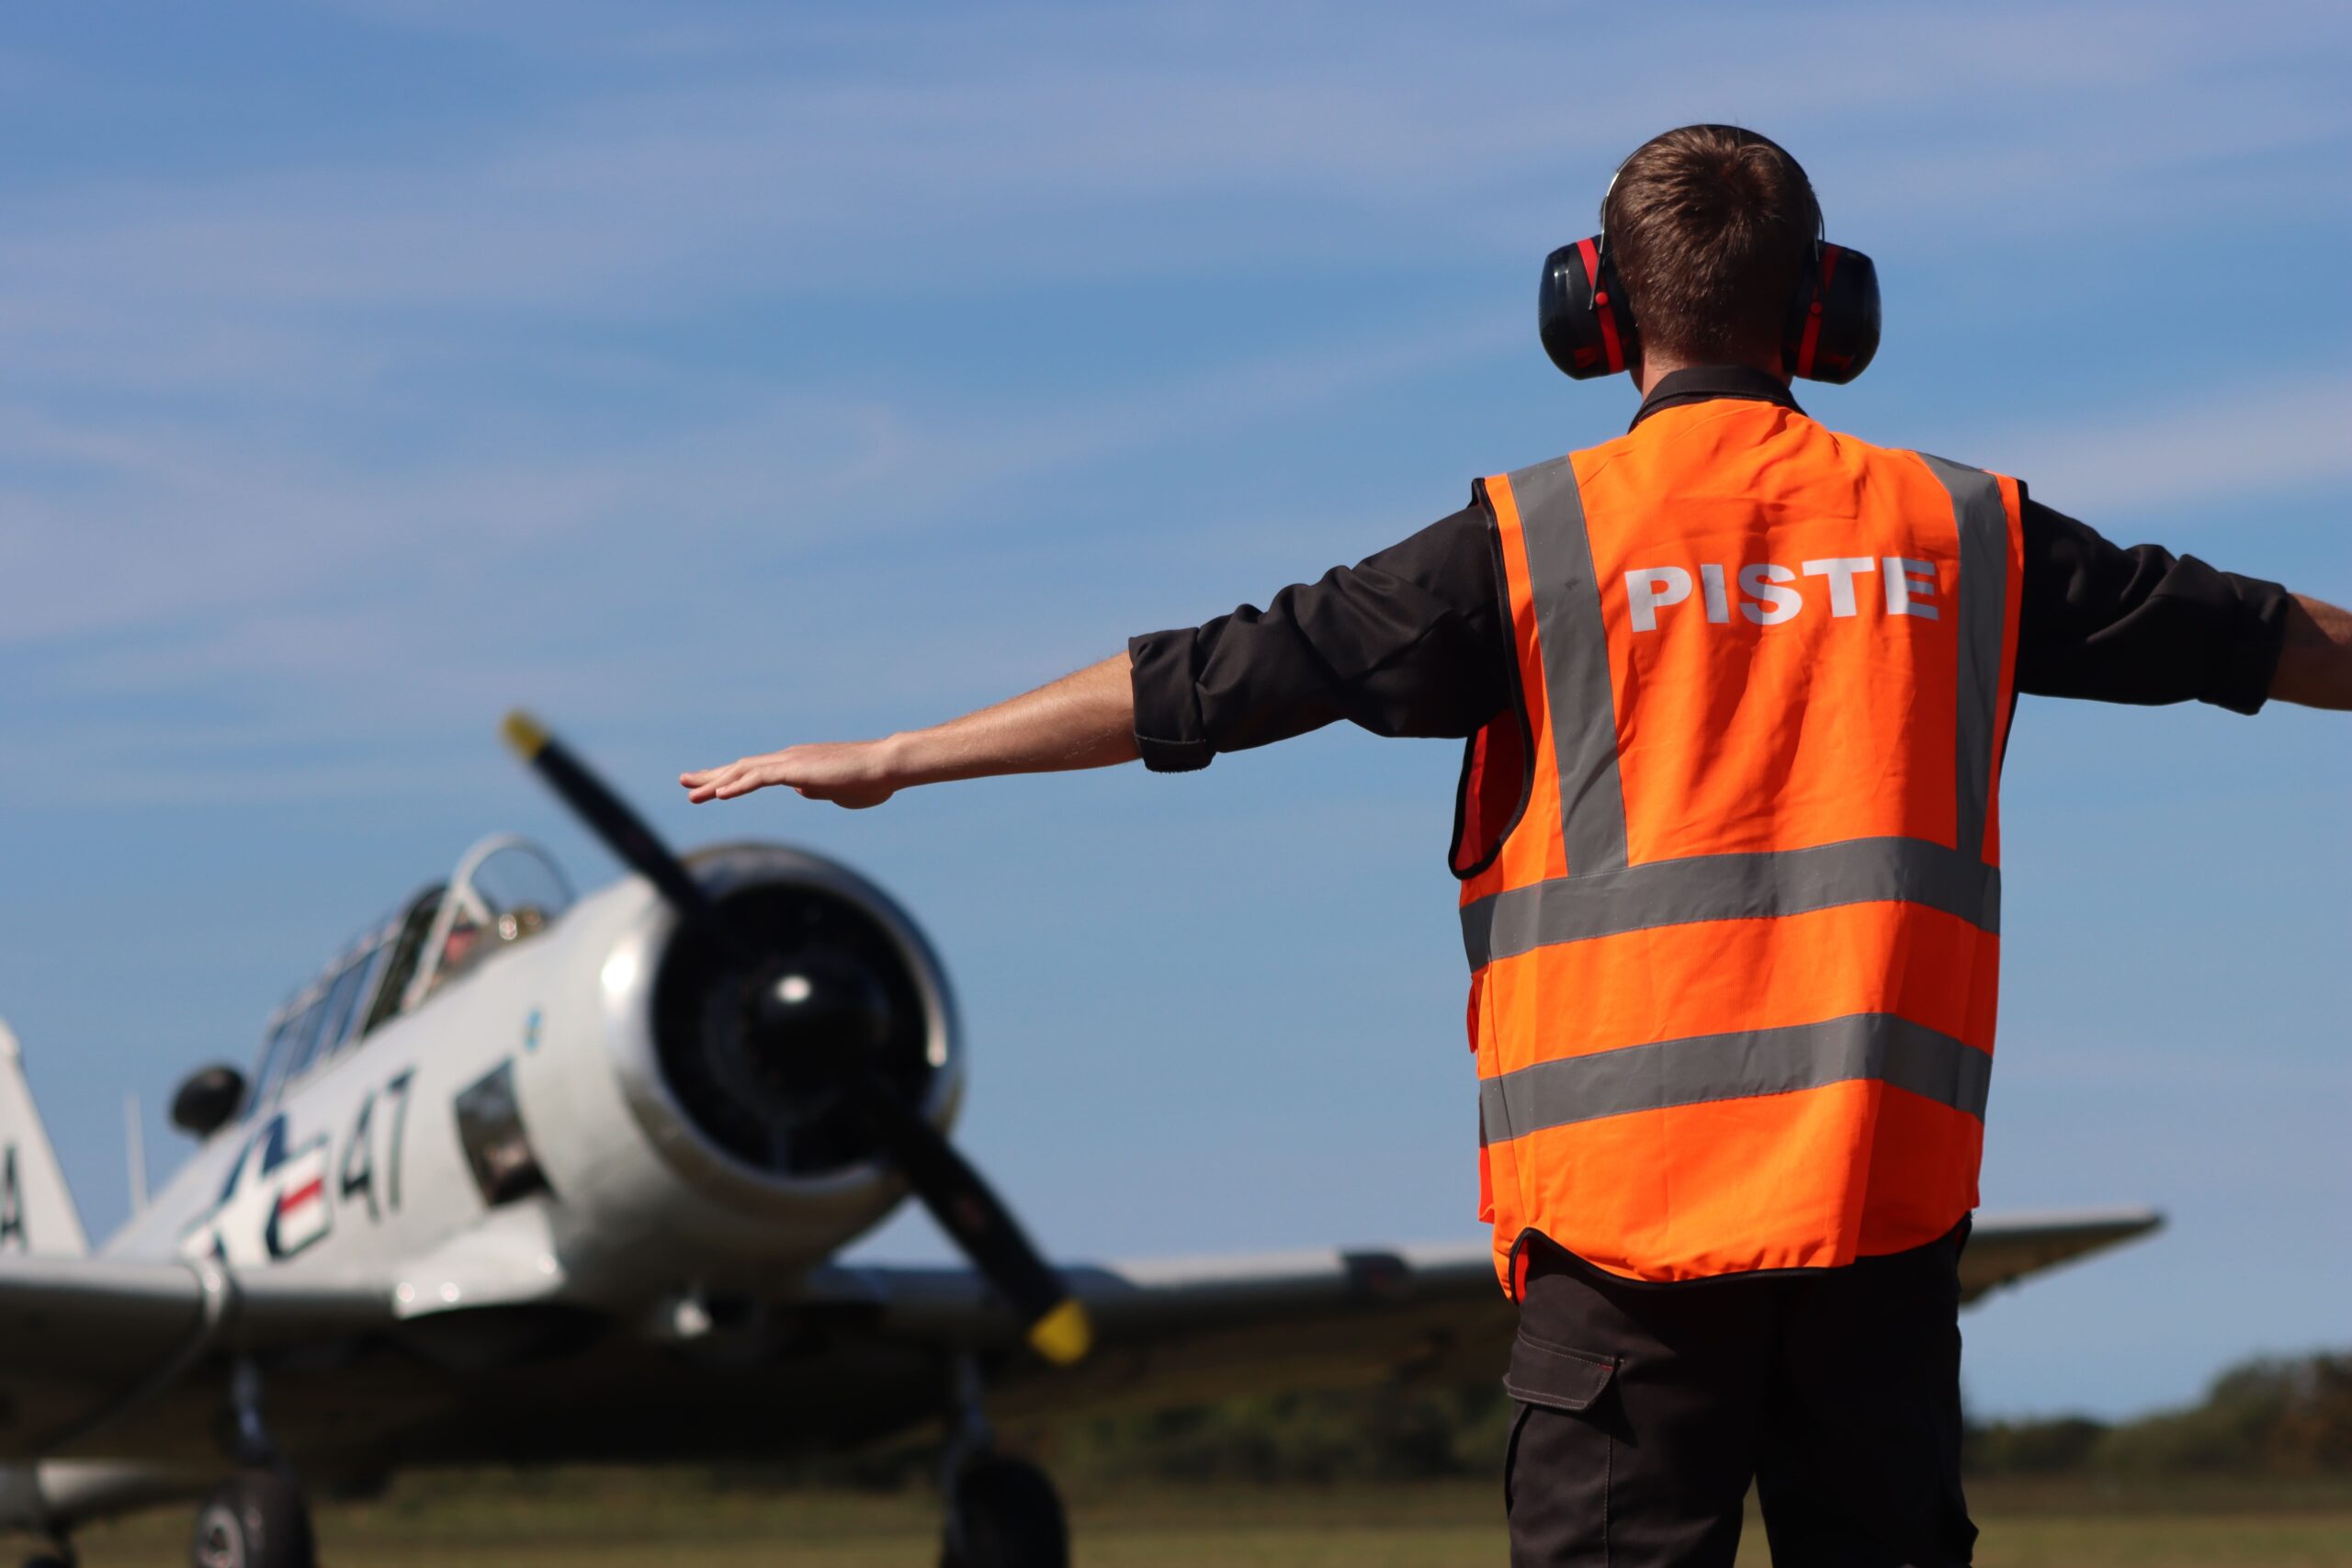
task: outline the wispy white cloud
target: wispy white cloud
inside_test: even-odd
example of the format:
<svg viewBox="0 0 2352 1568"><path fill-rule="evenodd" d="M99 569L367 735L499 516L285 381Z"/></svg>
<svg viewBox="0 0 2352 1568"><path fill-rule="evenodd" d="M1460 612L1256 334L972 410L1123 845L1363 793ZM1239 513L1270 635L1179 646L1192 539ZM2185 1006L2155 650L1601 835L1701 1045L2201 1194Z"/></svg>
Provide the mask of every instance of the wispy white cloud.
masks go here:
<svg viewBox="0 0 2352 1568"><path fill-rule="evenodd" d="M865 536L936 520L978 491L1206 428L1240 424L1493 353L1505 340L1490 323L1442 323L1382 342L1230 363L1182 377L1149 379L1125 395L1049 398L1025 408L904 407L804 390L759 394L753 405L615 443L543 425L492 457L474 445L386 458L278 449L244 433L229 450L170 421L61 419L31 407L0 408L0 463L21 477L0 491L0 644L91 632L197 611L244 611L388 571L413 579L413 564L464 556L490 561L600 537L659 535L671 548L737 543L755 530L770 547L809 547L853 532Z"/></svg>
<svg viewBox="0 0 2352 1568"><path fill-rule="evenodd" d="M1673 118L1730 116L1784 133L1848 213L1900 244L2033 243L2159 211L2184 193L2292 210L2347 163L2286 156L2352 132L2339 74L2348 30L2312 7L2273 6L2264 28L2201 6L2001 7L1950 15L1880 7L1720 8L1691 51L1652 19L1605 10L1195 7L944 12L918 20L819 11L506 8L381 0L348 8L364 25L509 51L541 86L466 141L432 138L414 160L332 155L288 141L168 180L104 162L29 193L0 246L0 654L40 664L38 693L128 710L193 693L232 694L243 719L171 731L180 757L224 756L268 733L341 734L333 695L376 684L365 731L473 722L487 641L510 683L649 712L665 701L648 653L696 636L665 597L743 623L760 613L729 572L842 544L994 527L989 499L1204 432L1239 431L1503 357L1524 321L1429 319L1341 349L1340 317L1260 349L1227 343L1203 369L1095 371L1056 391L1008 365L1001 394L967 403L905 362L844 384L809 364L743 365L664 335L853 298L935 310L1124 281L1143 309L1166 279L1320 276L1343 288L1412 269L1485 268L1533 254L1581 222L1610 159ZM2086 510L2239 489L2250 466L2278 484L2341 476L2346 384L2308 377L2199 406L2121 412L2080 429L1993 430L1977 448ZM13 761L106 749L105 728L0 717ZM860 647L868 687L922 681L927 652L887 649L836 604L832 635ZM565 396L565 378L610 394L594 420ZM626 323L644 341L626 351L585 341ZM669 702L733 700L724 677ZM156 733L143 710L116 745Z"/></svg>
<svg viewBox="0 0 2352 1568"><path fill-rule="evenodd" d="M2272 379L2199 388L2193 398L2170 398L2080 421L2051 422L1990 433L1983 440L1984 461L2026 476L2036 495L2063 509L2088 515L2177 507L2226 499L2234 505L2220 523L2243 522L2244 507L2265 500L2352 479L2352 376L2296 374Z"/></svg>
<svg viewBox="0 0 2352 1568"><path fill-rule="evenodd" d="M611 714L718 710L765 678L719 672L769 668L777 648L765 619L745 615L742 569L748 558L792 581L796 559L855 538L860 563L821 568L788 603L804 647L858 634L859 601L893 592L896 572L878 542L975 526L975 498L1175 440L1298 412L1495 352L1499 333L1476 323L1442 325L1367 345L1240 361L1143 385L1126 395L1006 409L901 408L794 393L687 427L596 447L553 431L498 457L417 455L393 467L287 453L221 452L172 427L97 426L0 414L0 465L66 474L76 483L0 491L0 652L51 650L39 687L71 719L13 724L9 783L41 792L62 766L136 753L151 762L135 774L99 765L93 774L145 799L182 784L204 791L242 784L256 795L403 791L405 776L322 755L298 763L227 761L300 739L316 747L472 732L485 708L516 694ZM939 678L933 649L862 646L858 690L910 692ZM90 721L82 708L163 704L195 695L227 699L240 716L228 722ZM694 646L712 667L682 696L678 675ZM599 624L627 628L619 637L582 635Z"/></svg>
<svg viewBox="0 0 2352 1568"><path fill-rule="evenodd" d="M793 54L805 26L766 49L736 35L720 84L679 87L658 70L566 101L424 166L306 167L298 150L256 173L171 188L100 184L49 202L0 247L0 281L9 298L194 301L283 310L332 307L644 309L669 288L834 289L1077 276L1323 256L1335 214L1378 238L1386 255L1524 248L1521 234L1464 219L1504 201L1554 227L1589 210L1592 178L1643 134L1678 118L1713 113L1780 129L1836 181L1840 207L1884 220L2056 229L2177 195L2182 174L2347 134L2352 107L2333 87L2347 40L2309 7L2278 7L2278 19L2313 35L2311 57L2281 59L2267 31L2204 6L2148 6L2120 29L2108 7L2079 6L1941 13L1873 8L1720 10L1706 20L1709 46L1655 73L1625 68L1669 47L1645 28L1590 12L1318 12L1289 26L1254 7L1197 18L951 14L878 28L820 79ZM555 48L597 30L542 19L512 24L513 39ZM673 37L678 29L616 23L616 36Z"/></svg>

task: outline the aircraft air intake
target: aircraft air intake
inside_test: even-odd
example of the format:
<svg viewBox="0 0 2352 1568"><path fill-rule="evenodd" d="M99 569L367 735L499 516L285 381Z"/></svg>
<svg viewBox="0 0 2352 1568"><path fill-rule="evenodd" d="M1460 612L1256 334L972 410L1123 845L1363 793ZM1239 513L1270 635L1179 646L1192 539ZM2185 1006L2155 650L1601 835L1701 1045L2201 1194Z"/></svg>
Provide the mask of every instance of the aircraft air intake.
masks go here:
<svg viewBox="0 0 2352 1568"><path fill-rule="evenodd" d="M918 973L897 935L858 901L831 889L788 881L756 883L719 897L718 909L753 957L749 966L690 925L678 930L661 963L651 998L654 1043L662 1080L696 1131L737 1160L775 1176L805 1178L849 1169L884 1157L871 1117L845 1093L838 1063L858 1061L883 1091L917 1111L929 1105L931 1084L946 1059L927 994L937 988Z"/></svg>

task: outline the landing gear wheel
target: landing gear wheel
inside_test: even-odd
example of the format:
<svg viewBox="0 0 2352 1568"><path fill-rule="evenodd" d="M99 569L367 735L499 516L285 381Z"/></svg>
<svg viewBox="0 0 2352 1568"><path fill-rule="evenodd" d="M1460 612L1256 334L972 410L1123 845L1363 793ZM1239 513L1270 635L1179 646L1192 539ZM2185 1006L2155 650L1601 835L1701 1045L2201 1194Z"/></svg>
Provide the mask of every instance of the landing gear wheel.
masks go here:
<svg viewBox="0 0 2352 1568"><path fill-rule="evenodd" d="M1051 1480L1037 1466L997 1456L976 1460L958 1474L952 1489L950 1540L942 1558L942 1568L1069 1568L1069 1536L1062 1506Z"/></svg>
<svg viewBox="0 0 2352 1568"><path fill-rule="evenodd" d="M272 1471L251 1470L239 1472L214 1489L199 1510L190 1547L192 1568L315 1568L314 1543L306 1503L299 1483L290 1476Z"/></svg>

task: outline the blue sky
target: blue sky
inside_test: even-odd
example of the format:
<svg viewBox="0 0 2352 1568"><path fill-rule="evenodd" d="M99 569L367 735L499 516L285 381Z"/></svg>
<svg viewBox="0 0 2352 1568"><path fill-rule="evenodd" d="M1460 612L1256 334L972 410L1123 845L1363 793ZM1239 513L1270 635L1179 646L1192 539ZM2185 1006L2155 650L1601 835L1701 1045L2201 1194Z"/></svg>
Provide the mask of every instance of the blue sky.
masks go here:
<svg viewBox="0 0 2352 1568"><path fill-rule="evenodd" d="M1697 118L1764 128L1807 163L1838 237L1876 255L1889 311L1885 350L1860 383L1805 394L1815 413L1860 434L2019 473L2062 511L2340 600L2352 599L2352 24L2325 6L987 7L379 4L17 7L0 27L0 990L93 1229L124 1213L120 1096L141 1094L159 1168L184 1149L159 1111L187 1066L248 1055L264 1014L357 928L497 827L543 835L587 882L614 872L494 744L497 715L527 703L607 768L679 842L760 833L804 842L864 867L924 919L959 985L975 1065L964 1143L1063 1257L1473 1236L1473 1094L1444 848L1456 748L1331 732L1171 780L1136 772L943 788L856 816L771 797L690 812L671 775L792 739L875 734L949 715L1375 549L1460 503L1471 477L1607 437L1631 412L1627 389L1563 381L1534 344L1532 288L1544 252L1586 231L1613 162L1651 132ZM2173 1219L2160 1239L2007 1297L1969 1319L1969 1390L1982 1409L2127 1411L2184 1398L2231 1357L2344 1342L2352 1270L2345 886L2352 724L2307 714L2028 705L2018 718L2006 794L2007 987L1984 1187L1993 1208L2154 1201ZM914 1217L868 1245L876 1256L940 1255Z"/></svg>

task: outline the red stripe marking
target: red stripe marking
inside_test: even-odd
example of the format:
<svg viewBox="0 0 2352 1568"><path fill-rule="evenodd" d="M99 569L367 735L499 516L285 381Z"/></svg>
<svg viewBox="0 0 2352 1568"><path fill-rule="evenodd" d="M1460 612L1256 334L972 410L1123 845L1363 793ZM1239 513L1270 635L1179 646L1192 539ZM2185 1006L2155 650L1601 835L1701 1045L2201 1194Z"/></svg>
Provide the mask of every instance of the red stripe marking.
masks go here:
<svg viewBox="0 0 2352 1568"><path fill-rule="evenodd" d="M1801 377L1810 376L1814 367L1818 338L1826 308L1826 299L1841 247L1825 243L1822 249L1822 269L1816 293L1810 306L1792 373Z"/></svg>
<svg viewBox="0 0 2352 1568"><path fill-rule="evenodd" d="M312 1199L323 1197L324 1183L322 1176L313 1179L300 1187L290 1190L281 1194L277 1206L279 1213L284 1213Z"/></svg>
<svg viewBox="0 0 2352 1568"><path fill-rule="evenodd" d="M1612 373L1623 371L1626 367L1611 304L1600 281L1598 252L1592 239L1578 241L1578 252L1587 274L1608 360L1608 368Z"/></svg>

